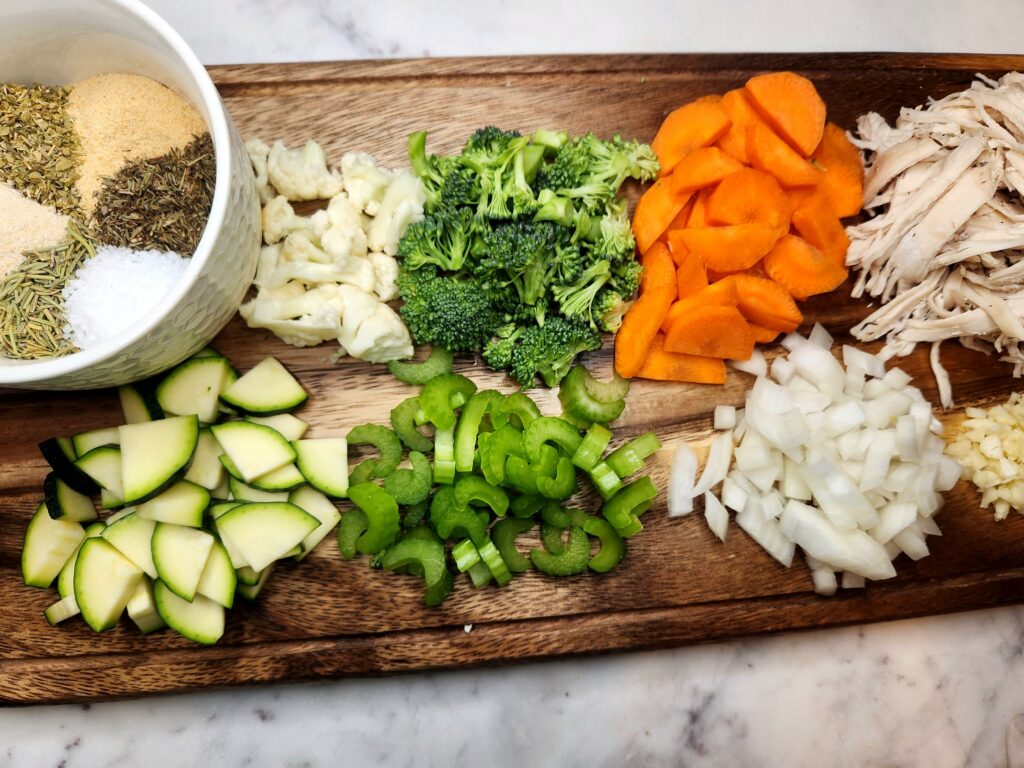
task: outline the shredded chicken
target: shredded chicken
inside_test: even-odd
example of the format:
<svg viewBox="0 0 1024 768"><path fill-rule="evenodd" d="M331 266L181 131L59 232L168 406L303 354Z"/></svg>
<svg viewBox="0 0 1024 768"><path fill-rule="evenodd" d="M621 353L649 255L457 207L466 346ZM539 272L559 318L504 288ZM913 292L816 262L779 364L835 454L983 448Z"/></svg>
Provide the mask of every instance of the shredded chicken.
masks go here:
<svg viewBox="0 0 1024 768"><path fill-rule="evenodd" d="M907 355L920 343L931 344L930 358L944 408L953 406L952 386L938 355L942 340L957 339L966 347L996 355L1013 365L1013 376L1024 375L1024 103L1024 73L1009 73L996 82L980 75L970 88L917 108L904 108L893 127L875 112L860 116L854 143L868 154L864 191L864 207L876 215L861 224L847 228L851 241L846 264L860 272L852 294L879 298L882 306L852 330L863 341L886 338L885 357Z"/></svg>

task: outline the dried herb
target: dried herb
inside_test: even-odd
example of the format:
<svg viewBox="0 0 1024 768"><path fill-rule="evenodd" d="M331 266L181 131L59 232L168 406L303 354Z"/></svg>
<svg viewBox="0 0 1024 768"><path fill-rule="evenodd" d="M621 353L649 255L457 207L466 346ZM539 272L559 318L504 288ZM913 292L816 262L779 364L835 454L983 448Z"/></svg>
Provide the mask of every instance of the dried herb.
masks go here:
<svg viewBox="0 0 1024 768"><path fill-rule="evenodd" d="M0 83L0 178L30 198L70 215L78 211L80 200L75 184L81 151L77 135L67 111L68 91L64 88L39 85L27 86L10 83Z"/></svg>
<svg viewBox="0 0 1024 768"><path fill-rule="evenodd" d="M0 353L9 358L18 359L33 359L62 356L78 350L65 337L64 331L66 323L63 305L63 289L85 259L95 255L95 244L73 222L68 225L67 240L49 249L26 253L23 261L0 281Z"/></svg>
<svg viewBox="0 0 1024 768"><path fill-rule="evenodd" d="M101 243L138 250L165 250L188 256L194 252L207 222L215 184L215 162L212 141L209 134L203 134L182 149L174 149L159 158L131 161L116 174L103 180L90 228L92 236Z"/></svg>

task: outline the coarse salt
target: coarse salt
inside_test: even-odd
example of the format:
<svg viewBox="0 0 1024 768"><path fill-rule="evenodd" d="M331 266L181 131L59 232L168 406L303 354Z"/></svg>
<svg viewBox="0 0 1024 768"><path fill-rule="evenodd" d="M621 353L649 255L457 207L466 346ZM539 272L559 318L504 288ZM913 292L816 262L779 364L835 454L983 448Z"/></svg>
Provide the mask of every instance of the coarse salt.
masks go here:
<svg viewBox="0 0 1024 768"><path fill-rule="evenodd" d="M136 251L127 248L103 246L97 249L96 255L84 262L63 290L66 319L65 336L81 350L87 350L134 326L158 305L184 273L189 261L177 254L152 250Z"/></svg>

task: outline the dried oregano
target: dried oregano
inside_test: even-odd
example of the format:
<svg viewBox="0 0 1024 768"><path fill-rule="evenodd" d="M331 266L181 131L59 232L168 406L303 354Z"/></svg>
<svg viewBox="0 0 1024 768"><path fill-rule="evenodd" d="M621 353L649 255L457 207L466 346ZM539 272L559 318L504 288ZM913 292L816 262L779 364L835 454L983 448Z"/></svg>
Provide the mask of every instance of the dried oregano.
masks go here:
<svg viewBox="0 0 1024 768"><path fill-rule="evenodd" d="M27 86L11 83L0 83L0 180L9 184L27 196L45 205L50 205L62 213L74 215L79 209L79 197L75 184L81 152L77 135L67 112L68 92L65 88L40 85Z"/></svg>
<svg viewBox="0 0 1024 768"><path fill-rule="evenodd" d="M49 249L26 253L23 261L0 281L0 354L13 359L32 359L61 356L78 350L64 337L65 320L62 291L83 261L95 255L95 246L72 221L68 226L67 240Z"/></svg>
<svg viewBox="0 0 1024 768"><path fill-rule="evenodd" d="M159 158L131 161L115 175L104 179L90 225L91 235L100 243L139 250L165 250L188 256L194 252L207 222L215 184L215 163L212 141L209 134L204 134L182 149L174 149Z"/></svg>

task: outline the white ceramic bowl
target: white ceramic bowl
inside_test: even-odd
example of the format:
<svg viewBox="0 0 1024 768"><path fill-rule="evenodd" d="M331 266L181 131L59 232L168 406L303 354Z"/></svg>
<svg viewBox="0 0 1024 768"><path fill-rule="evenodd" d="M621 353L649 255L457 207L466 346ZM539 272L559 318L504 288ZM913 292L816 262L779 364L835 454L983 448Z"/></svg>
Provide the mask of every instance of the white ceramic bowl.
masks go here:
<svg viewBox="0 0 1024 768"><path fill-rule="evenodd" d="M98 388L136 381L172 366L207 344L232 317L254 275L260 240L260 212L254 178L243 145L204 67L178 34L156 14L136 0L9 0L0 3L0 81L29 83L68 84L103 72L129 72L153 78L185 96L203 117L212 136L216 158L216 186L207 227L183 277L172 290L140 323L95 348L58 358L35 361L17 361L0 358L0 387L64 390Z"/></svg>

